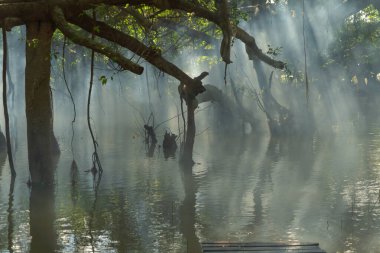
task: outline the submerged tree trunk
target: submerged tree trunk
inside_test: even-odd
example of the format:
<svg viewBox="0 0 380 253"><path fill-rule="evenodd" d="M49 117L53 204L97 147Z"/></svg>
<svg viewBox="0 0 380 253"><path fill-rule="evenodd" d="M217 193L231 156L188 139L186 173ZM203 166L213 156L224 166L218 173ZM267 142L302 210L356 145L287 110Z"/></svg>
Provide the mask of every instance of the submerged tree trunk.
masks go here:
<svg viewBox="0 0 380 253"><path fill-rule="evenodd" d="M191 85L181 83L178 87L179 95L180 93L181 103L184 100L187 106L187 129L183 151L181 157L181 162L186 165L193 165L194 163L192 156L195 137L196 128L195 123L195 110L198 106L198 102L196 96L206 91L205 87L202 84L201 80L205 78L208 74L208 72L202 72L200 75L194 78L195 84Z"/></svg>
<svg viewBox="0 0 380 253"><path fill-rule="evenodd" d="M187 129L185 141L184 148L182 156L182 162L185 164L194 164L194 162L192 158L193 148L194 145L196 128L195 123L195 112L196 106L194 106L194 103L196 103L196 99L189 99L187 103Z"/></svg>
<svg viewBox="0 0 380 253"><path fill-rule="evenodd" d="M228 117L235 116L239 119L244 123L246 122L250 124L252 128L256 128L258 123L254 117L253 113L245 108L242 103L242 102L238 97L235 82L231 77L231 87L233 90L235 100L233 100L225 94L222 90L215 86L208 84L204 85L206 91L198 95L197 98L199 104L206 102L215 102L223 109L224 113L223 116L228 113ZM231 123L233 122L228 122Z"/></svg>
<svg viewBox="0 0 380 253"><path fill-rule="evenodd" d="M32 184L52 184L54 175L53 166L53 155L60 152L53 131L53 123L52 100L50 86L50 72L51 64L50 59L51 53L51 42L54 29L52 24L48 22L31 22L26 25L27 34L26 47L25 89L27 128L28 150L29 167Z"/></svg>
<svg viewBox="0 0 380 253"><path fill-rule="evenodd" d="M253 66L256 72L259 84L262 94L263 105L267 118L270 131L272 135L279 135L291 132L294 128L291 112L286 108L278 103L276 99L273 96L271 92L271 81L268 82L264 71L262 62L260 60L253 58Z"/></svg>

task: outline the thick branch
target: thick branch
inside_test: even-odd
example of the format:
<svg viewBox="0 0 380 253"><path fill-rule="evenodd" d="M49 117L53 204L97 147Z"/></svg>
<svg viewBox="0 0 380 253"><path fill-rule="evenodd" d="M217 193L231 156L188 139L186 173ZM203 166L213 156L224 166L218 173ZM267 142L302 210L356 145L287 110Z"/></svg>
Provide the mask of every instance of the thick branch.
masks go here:
<svg viewBox="0 0 380 253"><path fill-rule="evenodd" d="M223 37L221 44L220 51L220 53L224 62L228 64L231 63L230 56L231 49L232 35L232 31L230 23L230 14L229 12L227 0L215 0L215 3L218 10L219 16L219 24L222 29Z"/></svg>
<svg viewBox="0 0 380 253"><path fill-rule="evenodd" d="M281 69L285 68L285 64L284 62L275 60L271 58L267 55L263 53L261 49L257 46L255 39L241 28L237 27L236 36L236 37L244 43L246 47L246 50L250 60L252 60L256 57L267 64L276 68Z"/></svg>
<svg viewBox="0 0 380 253"><path fill-rule="evenodd" d="M126 48L140 56L159 69L164 72L174 77L180 81L189 85L199 85L199 81L194 80L185 73L175 65L163 58L158 50L148 47L136 39L122 32L111 27L103 22L93 20L88 16L84 14L80 14L80 15L70 18L70 21L79 26L88 32L92 32L97 35L108 40L116 43Z"/></svg>
<svg viewBox="0 0 380 253"><path fill-rule="evenodd" d="M70 12L81 11L86 10L92 8L97 5L101 4L112 5L124 5L128 3L128 0L48 0L50 1L42 0L0 0L0 20L8 17L17 18L23 21L23 23L17 23L17 25L21 25L28 22L37 21L47 21L51 20L51 10L57 6L65 10L69 10Z"/></svg>
<svg viewBox="0 0 380 253"><path fill-rule="evenodd" d="M12 28L16 26L19 26L23 24L23 21L21 19L17 18L10 17L6 17L1 24L1 27L5 29L7 31L11 31Z"/></svg>
<svg viewBox="0 0 380 253"><path fill-rule="evenodd" d="M55 6L52 17L56 25L61 32L71 40L75 43L92 49L97 52L106 56L120 65L124 69L128 70L136 74L141 74L143 71L143 67L140 66L126 58L111 47L102 44L85 37L74 30L70 26L66 21L63 12L60 8L56 7Z"/></svg>
<svg viewBox="0 0 380 253"><path fill-rule="evenodd" d="M33 2L0 3L0 19L2 19L8 17L16 17L22 19L24 22L27 21L45 20L46 18L50 16L49 13L48 6L46 3L44 4L40 1L37 1Z"/></svg>

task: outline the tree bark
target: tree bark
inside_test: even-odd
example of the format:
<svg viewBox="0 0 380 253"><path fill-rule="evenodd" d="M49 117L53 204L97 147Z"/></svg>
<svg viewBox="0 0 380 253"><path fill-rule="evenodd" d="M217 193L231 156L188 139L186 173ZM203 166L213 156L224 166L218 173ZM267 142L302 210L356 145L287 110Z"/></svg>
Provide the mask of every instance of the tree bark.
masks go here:
<svg viewBox="0 0 380 253"><path fill-rule="evenodd" d="M51 23L47 22L31 22L26 25L27 30L26 51L25 84L26 114L27 120L27 128L28 150L29 167L32 184L52 184L54 176L53 163L53 155L60 152L53 131L53 123L52 100L50 86L50 78L51 64L50 60L51 54L51 42L54 29Z"/></svg>

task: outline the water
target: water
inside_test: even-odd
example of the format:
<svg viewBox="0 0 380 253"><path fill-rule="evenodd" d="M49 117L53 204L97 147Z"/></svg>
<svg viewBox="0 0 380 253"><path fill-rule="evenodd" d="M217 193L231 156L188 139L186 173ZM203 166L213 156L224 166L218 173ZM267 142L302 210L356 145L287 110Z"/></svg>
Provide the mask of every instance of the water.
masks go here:
<svg viewBox="0 0 380 253"><path fill-rule="evenodd" d="M214 131L205 131L197 137L194 158L197 163L191 173L179 166L177 159L165 160L160 149L149 159L138 131L126 131L121 122L112 124L105 120L97 124L97 132L104 172L98 187L91 174L86 172L91 166L92 147L84 121L79 118L76 127L76 137L74 143L74 154L79 170L76 184L71 183L70 168L73 158L70 146L70 121L57 120L56 132L63 152L57 164L55 188L50 192L29 189L26 183L28 179L26 145L19 142L15 155L18 174L14 186L14 192L10 195L10 174L7 160L1 156L0 183L0 252L199 252L199 241L275 241L290 242L305 241L319 242L321 247L329 252L380 252L380 155L380 128L374 123L365 134L337 133L328 138L273 140L266 136L222 136ZM21 133L19 139L25 138Z"/></svg>

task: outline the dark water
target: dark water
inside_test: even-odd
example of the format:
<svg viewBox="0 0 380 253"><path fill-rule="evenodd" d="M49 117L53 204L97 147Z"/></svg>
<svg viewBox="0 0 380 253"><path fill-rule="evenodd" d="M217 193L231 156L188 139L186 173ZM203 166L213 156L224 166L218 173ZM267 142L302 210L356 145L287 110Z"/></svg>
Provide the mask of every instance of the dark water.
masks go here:
<svg viewBox="0 0 380 253"><path fill-rule="evenodd" d="M176 159L165 160L161 150L157 149L153 158L146 157L143 143L137 132L126 131L122 124L113 124L105 118L97 129L103 129L97 132L104 172L99 184L86 170L91 167L91 143L86 129L77 129L74 145L75 157L79 170L75 185L71 179L70 168L73 159L70 146L71 135L68 121L57 129L62 153L57 165L55 187L50 191L28 188L26 183L28 179L25 144L19 144L15 155L18 175L14 184L14 191L10 192L10 180L8 162L1 156L0 183L0 252L199 252L199 242L216 240L231 241L281 241L285 242L308 241L318 242L328 252L380 252L380 128L375 124L364 134L358 135L348 132L338 132L328 138L311 140L293 139L274 140L264 136L221 136L212 131L206 131L197 137L194 158L197 162L192 173L180 167ZM78 124L86 125L79 119Z"/></svg>

